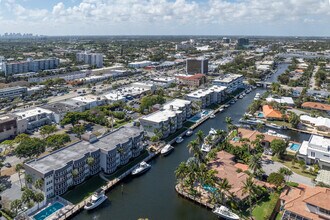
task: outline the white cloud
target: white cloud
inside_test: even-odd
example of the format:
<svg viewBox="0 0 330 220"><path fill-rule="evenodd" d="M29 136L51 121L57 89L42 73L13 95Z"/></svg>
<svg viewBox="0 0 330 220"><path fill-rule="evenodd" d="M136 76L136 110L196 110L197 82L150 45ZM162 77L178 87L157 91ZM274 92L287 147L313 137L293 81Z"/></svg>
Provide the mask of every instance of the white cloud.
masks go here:
<svg viewBox="0 0 330 220"><path fill-rule="evenodd" d="M296 26L300 24L302 29L306 23L311 25L316 23L320 25L320 33L330 35L330 8L328 0L279 0L275 1L265 0L242 0L231 2L227 0L209 0L205 2L196 2L188 0L93 0L72 1L75 5L67 8L63 2L59 2L53 6L50 10L42 9L31 9L25 8L14 0L0 0L0 15L1 13L1 5L6 5L8 10L11 14L11 22L23 26L27 24L35 25L34 31L41 33L44 31L54 34L84 34L89 30L92 35L94 31L100 34L115 34L117 29L120 33L125 32L125 28L132 28L126 32L129 33L134 32L142 34L145 29L150 34L164 34L159 32L159 27L175 31L173 34L185 34L189 32L197 34L208 34L204 32L198 33L192 32L203 26L204 31L209 26L209 33L217 34L215 27L226 29L229 33L247 26L265 26L265 32L271 31L270 26L276 26L283 25L283 30L287 30L291 26ZM41 27L47 24L54 24L54 28L50 29L44 28L37 31L37 26ZM114 28L109 32L107 26ZM84 33L82 31L83 26Z"/></svg>

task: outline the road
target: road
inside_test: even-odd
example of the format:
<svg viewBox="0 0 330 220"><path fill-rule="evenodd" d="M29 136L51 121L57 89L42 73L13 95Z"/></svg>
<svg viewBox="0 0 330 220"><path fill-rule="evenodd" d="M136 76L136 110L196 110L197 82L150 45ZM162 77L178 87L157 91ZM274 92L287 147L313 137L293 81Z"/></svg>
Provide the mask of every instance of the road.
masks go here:
<svg viewBox="0 0 330 220"><path fill-rule="evenodd" d="M321 66L315 66L313 70L313 72L312 76L310 80L310 89L315 90L317 88L316 83L315 76L318 71L320 67Z"/></svg>
<svg viewBox="0 0 330 220"><path fill-rule="evenodd" d="M268 175L271 173L276 172L281 168L283 167L288 168L282 164L278 162L272 161L268 159L262 161L262 167L266 174ZM314 186L314 184L310 178L304 176L298 175L300 174L293 173L289 180L293 182L299 183L310 186Z"/></svg>

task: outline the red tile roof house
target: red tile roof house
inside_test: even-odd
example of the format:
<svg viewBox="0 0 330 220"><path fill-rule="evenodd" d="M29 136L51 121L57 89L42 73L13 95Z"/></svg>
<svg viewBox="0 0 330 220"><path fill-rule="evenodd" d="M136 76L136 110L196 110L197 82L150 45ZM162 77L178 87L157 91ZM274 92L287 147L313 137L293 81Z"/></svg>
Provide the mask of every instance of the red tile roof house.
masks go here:
<svg viewBox="0 0 330 220"><path fill-rule="evenodd" d="M220 179L226 178L231 186L231 188L229 191L230 194L234 195L236 200L242 202L250 196L243 193L244 182L249 178L249 175L243 172L238 171L244 171L248 169L246 165L234 162L234 158L235 156L231 154L224 151L217 152L216 158L208 164L209 167L217 172L216 176ZM267 187L268 188L272 187L271 185L265 182L255 179L253 179L254 183L259 186Z"/></svg>
<svg viewBox="0 0 330 220"><path fill-rule="evenodd" d="M203 74L194 74L196 75L182 76L178 76L176 77L178 82L178 84L182 85L186 85L190 87L197 87L201 86L201 85L206 83L206 76Z"/></svg>
<svg viewBox="0 0 330 220"><path fill-rule="evenodd" d="M297 187L289 187L285 188L280 197L281 203L281 208L284 212L283 215L282 220L289 220L293 219L308 220L330 220L330 189L321 187L312 187L301 184Z"/></svg>
<svg viewBox="0 0 330 220"><path fill-rule="evenodd" d="M269 105L264 105L263 108L263 114L266 119L271 120L283 120L282 113L280 111L273 109L273 107Z"/></svg>
<svg viewBox="0 0 330 220"><path fill-rule="evenodd" d="M310 109L314 109L323 111L327 111L329 114L330 110L330 105L322 103L314 102L306 102L302 104L302 108Z"/></svg>

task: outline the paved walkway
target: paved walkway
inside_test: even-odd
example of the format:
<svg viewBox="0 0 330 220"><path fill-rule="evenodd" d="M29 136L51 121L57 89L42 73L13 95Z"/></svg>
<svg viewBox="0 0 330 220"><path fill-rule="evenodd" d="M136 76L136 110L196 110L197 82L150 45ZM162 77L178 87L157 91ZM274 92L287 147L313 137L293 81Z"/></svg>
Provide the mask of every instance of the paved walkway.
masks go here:
<svg viewBox="0 0 330 220"><path fill-rule="evenodd" d="M262 167L266 174L268 175L273 172L276 172L281 168L283 167L288 168L282 164L281 163L269 160L263 160L262 165ZM314 184L310 178L294 173L293 174L289 179L289 181L290 181L303 184L310 186L314 186Z"/></svg>

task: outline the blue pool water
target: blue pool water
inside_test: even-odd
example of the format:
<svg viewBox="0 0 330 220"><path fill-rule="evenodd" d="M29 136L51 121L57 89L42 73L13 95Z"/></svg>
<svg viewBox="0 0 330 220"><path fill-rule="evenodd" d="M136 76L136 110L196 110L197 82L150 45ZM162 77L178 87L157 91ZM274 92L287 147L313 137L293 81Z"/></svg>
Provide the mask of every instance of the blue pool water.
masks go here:
<svg viewBox="0 0 330 220"><path fill-rule="evenodd" d="M192 122L197 122L198 121L203 117L204 117L210 113L210 111L206 110L202 111L202 112L195 115L191 118L188 120Z"/></svg>
<svg viewBox="0 0 330 220"><path fill-rule="evenodd" d="M265 115L261 112L259 112L257 116L260 118L263 118L264 116Z"/></svg>
<svg viewBox="0 0 330 220"><path fill-rule="evenodd" d="M212 193L216 191L217 189L213 187L206 185L204 185L203 188L208 191Z"/></svg>
<svg viewBox="0 0 330 220"><path fill-rule="evenodd" d="M62 203L56 202L55 203L46 208L37 214L33 217L36 220L43 220L45 219L57 211L64 207L64 205Z"/></svg>
<svg viewBox="0 0 330 220"><path fill-rule="evenodd" d="M238 137L234 137L232 140L236 142L237 142L241 139Z"/></svg>
<svg viewBox="0 0 330 220"><path fill-rule="evenodd" d="M292 143L292 146L291 144L290 149L294 151L298 151L300 149L301 145L297 143Z"/></svg>

